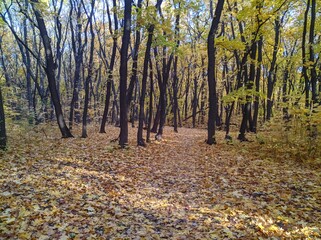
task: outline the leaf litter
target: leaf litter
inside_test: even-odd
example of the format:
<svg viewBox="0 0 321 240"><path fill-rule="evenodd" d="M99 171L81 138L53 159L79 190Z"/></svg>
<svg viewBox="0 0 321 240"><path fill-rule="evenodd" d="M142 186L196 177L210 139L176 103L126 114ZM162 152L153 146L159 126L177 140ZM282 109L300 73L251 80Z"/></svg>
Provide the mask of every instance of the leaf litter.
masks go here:
<svg viewBox="0 0 321 240"><path fill-rule="evenodd" d="M290 161L276 161L271 158L260 159L242 144L227 145L223 141L214 146L207 146L204 141L206 134L206 130L181 128L176 134L168 126L165 130L165 139L160 142L153 141L145 148L135 146L136 128L130 128L130 146L126 149L120 149L111 140L118 137L119 128L108 127L108 134L98 134L96 127L91 127L89 138L60 139L58 133L49 126L41 127L52 132L45 137L42 131L30 132L24 136L12 132L9 151L0 154L0 239L291 239L295 238L316 239L321 237L321 186L320 169L306 167ZM223 134L218 133L218 138L224 139Z"/></svg>

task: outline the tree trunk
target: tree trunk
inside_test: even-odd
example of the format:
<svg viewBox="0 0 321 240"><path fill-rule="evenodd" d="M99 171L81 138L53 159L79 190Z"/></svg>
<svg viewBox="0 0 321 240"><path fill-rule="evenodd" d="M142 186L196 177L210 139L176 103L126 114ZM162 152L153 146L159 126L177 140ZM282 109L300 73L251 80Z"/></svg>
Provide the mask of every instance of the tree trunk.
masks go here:
<svg viewBox="0 0 321 240"><path fill-rule="evenodd" d="M54 106L57 122L63 138L73 137L70 131L65 122L59 97L56 87L55 74L55 64L53 59L53 55L52 51L50 38L49 38L43 17L35 4L32 4L33 10L35 14L38 26L43 43L45 51L45 55L46 63L45 71L47 76L49 88L51 95L52 102ZM38 3L38 1L34 1L34 3Z"/></svg>
<svg viewBox="0 0 321 240"><path fill-rule="evenodd" d="M302 74L304 79L305 85L305 107L308 108L310 104L310 94L309 96L310 88L310 84L307 72L307 68L306 64L307 60L306 51L306 39L308 20L308 14L310 6L310 0L307 0L307 7L304 16L304 22L302 38L302 43L301 47L302 51Z"/></svg>
<svg viewBox="0 0 321 240"><path fill-rule="evenodd" d="M149 142L150 142L151 122L152 123L153 105L153 93L154 89L153 82L153 71L152 62L150 59L149 63L150 69L150 76L149 74L150 80L150 84L149 101L149 115L148 119L147 132L146 141Z"/></svg>
<svg viewBox="0 0 321 240"><path fill-rule="evenodd" d="M78 3L77 10L77 35L75 39L72 21L70 18L70 20L72 39L72 46L74 54L75 66L74 77L73 90L72 99L70 105L69 125L70 129L72 129L74 118L77 123L80 123L79 94L81 75L81 67L83 60L83 56L84 46L82 42L82 30L81 9L81 5L82 4ZM72 16L73 6L72 1L70 1L71 5L70 16Z"/></svg>
<svg viewBox="0 0 321 240"><path fill-rule="evenodd" d="M314 43L315 31L316 11L316 0L311 0L311 14L310 23L309 42L309 62L312 64L310 68L311 83L312 99L312 103L313 105L317 103L318 102L317 83L317 75L315 59L314 52Z"/></svg>
<svg viewBox="0 0 321 240"><path fill-rule="evenodd" d="M154 28L154 24L153 24L149 26L148 31L148 39L147 39L145 55L143 67L142 87L141 91L140 102L139 119L139 123L137 135L137 142L138 146L145 146L145 143L143 137L143 133L144 113L144 108L146 89L148 70L148 66L150 59L151 44L152 44Z"/></svg>
<svg viewBox="0 0 321 240"><path fill-rule="evenodd" d="M258 44L258 55L256 71L255 84L256 95L255 95L253 120L253 129L254 133L257 133L258 115L259 111L259 99L260 99L258 95L260 90L260 86L261 70L262 59L263 37L261 36L257 44Z"/></svg>
<svg viewBox="0 0 321 240"><path fill-rule="evenodd" d="M177 53L175 56L173 65L174 73L172 85L173 91L173 108L172 106L173 112L173 116L174 132L178 132L178 126L177 120L178 122L178 115L177 117L178 111L178 77L177 70L178 58ZM174 10L176 10L178 12L176 16L175 24L175 28L176 48L176 52L180 45L179 34L180 30L179 26L180 22L180 13L181 9L180 8L181 4L182 3L178 2L178 8Z"/></svg>
<svg viewBox="0 0 321 240"><path fill-rule="evenodd" d="M108 1L107 4L107 11L109 22L109 29L110 33L113 35L113 43L112 52L109 69L108 70L108 77L107 82L106 95L104 109L102 120L100 128L100 133L106 133L105 128L105 127L107 120L109 105L110 101L112 84L113 78L113 73L116 56L117 48L117 34L114 34L114 31L112 30L111 23L111 18L109 9L108 5ZM114 14L114 19L115 31L118 31L118 21L117 16L118 15ZM116 8L116 2L117 1L113 0L114 8ZM104 56L106 58L105 53ZM107 63L106 66L107 68Z"/></svg>
<svg viewBox="0 0 321 240"><path fill-rule="evenodd" d="M132 0L125 0L124 19L124 28L122 40L121 52L120 67L119 71L120 77L120 129L119 144L123 149L128 143L128 123L127 102L127 86L128 64L127 60L128 54L128 48L130 40L131 22L131 18Z"/></svg>
<svg viewBox="0 0 321 240"><path fill-rule="evenodd" d="M95 32L94 34L92 19L94 11L95 0L91 0L91 11L90 15L88 19L90 27L91 38L89 62L88 67L88 73L87 77L85 81L85 97L83 114L82 125L82 133L81 137L86 139L87 135L87 117L88 113L89 97L89 87L90 83L92 80L93 72L94 74L93 67L94 69L93 63L93 59L95 40Z"/></svg>
<svg viewBox="0 0 321 240"><path fill-rule="evenodd" d="M3 103L3 99L1 87L0 88L0 150L5 150L6 148L7 138L6 133L5 116Z"/></svg>
<svg viewBox="0 0 321 240"><path fill-rule="evenodd" d="M273 51L272 59L271 64L268 75L267 95L267 114L266 119L268 122L271 118L272 114L272 107L273 105L272 96L275 83L274 78L275 80L276 70L276 65L277 55L279 47L280 29L281 27L280 20L278 17L275 21L274 30L275 28L275 35Z"/></svg>
<svg viewBox="0 0 321 240"><path fill-rule="evenodd" d="M215 128L217 100L216 91L215 67L215 35L219 25L220 19L224 4L224 0L218 0L215 11L207 41L208 63L208 81L209 101L208 124L208 129L207 144L211 145L216 143L215 138Z"/></svg>
<svg viewBox="0 0 321 240"><path fill-rule="evenodd" d="M138 0L136 11L137 15L138 13L137 20L135 38L135 42L133 52L133 53L132 74L128 88L127 93L127 106L129 109L132 98L132 97L135 84L137 81L138 58L138 56L141 39L140 24L137 22L141 20L141 14L142 0Z"/></svg>

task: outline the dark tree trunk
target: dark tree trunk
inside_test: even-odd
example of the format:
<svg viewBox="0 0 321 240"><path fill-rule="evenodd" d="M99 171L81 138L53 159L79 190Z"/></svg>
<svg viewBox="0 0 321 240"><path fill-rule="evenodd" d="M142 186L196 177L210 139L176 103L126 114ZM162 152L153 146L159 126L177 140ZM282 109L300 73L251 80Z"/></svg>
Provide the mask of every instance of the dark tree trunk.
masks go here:
<svg viewBox="0 0 321 240"><path fill-rule="evenodd" d="M5 116L3 103L3 99L1 87L0 88L0 150L5 150L6 148L7 138L6 133Z"/></svg>
<svg viewBox="0 0 321 240"><path fill-rule="evenodd" d="M310 23L309 42L309 61L312 65L310 68L311 83L312 99L312 103L313 105L317 103L318 102L317 83L317 75L315 59L314 48L315 27L316 15L316 0L311 0L311 14Z"/></svg>
<svg viewBox="0 0 321 240"><path fill-rule="evenodd" d="M88 113L89 97L89 87L92 80L93 75L94 71L93 60L94 49L95 41L95 35L93 27L92 19L94 11L95 0L91 0L91 12L89 17L88 15L88 21L89 21L91 37L90 52L88 68L88 74L85 81L85 95L84 106L82 124L82 133L81 137L86 139L87 135L87 117Z"/></svg>
<svg viewBox="0 0 321 240"><path fill-rule="evenodd" d="M154 28L154 24L153 24L149 26L148 31L148 39L147 39L145 55L143 67L142 87L141 91L140 102L139 119L139 123L137 135L137 144L140 146L145 146L145 143L143 137L143 133L144 113L144 107L146 90L148 70L148 66L150 59L151 44L152 44Z"/></svg>
<svg viewBox="0 0 321 240"><path fill-rule="evenodd" d="M173 108L172 106L173 112L173 118L174 132L178 132L178 124L177 122L178 118L177 113L178 115L178 76L177 71L178 57L176 54L175 56L173 65L174 73L172 85L173 91ZM180 10L181 12L180 5L181 4L179 1L178 5L176 18L175 25L175 32L176 44L176 48L177 50L180 44L179 35L180 30L179 26L180 22Z"/></svg>
<svg viewBox="0 0 321 240"><path fill-rule="evenodd" d="M107 120L109 105L110 101L113 77L113 71L116 57L117 47L117 34L114 34L114 33L111 26L111 18L109 9L108 5L108 1L107 3L107 11L109 22L109 30L110 32L113 36L113 43L112 52L109 69L108 70L108 77L107 82L106 95L104 109L102 120L100 128L100 133L105 133L105 127ZM114 19L115 31L118 31L118 19L116 14L114 14ZM117 1L113 0L114 8L116 8L116 2ZM106 54L104 54L104 58L106 58ZM107 63L106 66L107 68Z"/></svg>
<svg viewBox="0 0 321 240"><path fill-rule="evenodd" d="M43 43L45 51L45 55L46 63L45 71L47 76L49 88L51 95L52 102L54 106L57 122L63 138L73 137L70 131L65 122L59 97L56 87L55 74L55 69L56 67L53 58L53 54L51 46L50 38L49 38L43 17L35 4L32 5L34 11L40 33ZM38 1L34 1L33 3L38 3Z"/></svg>
<svg viewBox="0 0 321 240"><path fill-rule="evenodd" d="M131 17L132 1L130 0L125 0L124 19L124 28L122 40L121 52L120 67L119 71L120 77L120 129L119 144L123 149L128 143L128 124L127 101L127 86L128 64L127 60L128 56L128 48L130 40Z"/></svg>
<svg viewBox="0 0 321 240"><path fill-rule="evenodd" d="M224 0L218 0L215 11L207 41L208 63L208 81L209 101L208 124L208 129L207 144L211 145L216 143L215 138L215 126L217 107L216 83L215 74L215 35L219 25L220 19L224 4Z"/></svg>
<svg viewBox="0 0 321 240"><path fill-rule="evenodd" d="M152 133L157 133L157 129L159 124L160 118L160 102L157 106L157 109L153 124L153 126L151 130Z"/></svg>
<svg viewBox="0 0 321 240"><path fill-rule="evenodd" d="M253 129L254 133L257 133L258 116L259 110L259 96L258 96L260 89L261 68L262 61L263 55L262 57L263 40L263 36L261 36L257 44L258 44L258 53L256 73L255 82L255 86L256 94L254 100L254 105L253 124Z"/></svg>
<svg viewBox="0 0 321 240"><path fill-rule="evenodd" d="M160 116L159 127L155 138L159 140L162 139L163 131L163 129L165 125L166 116L167 98L167 86L171 64L173 60L173 54L171 54L167 63L166 64L166 60L163 60L163 80L161 85L159 86L160 90ZM163 52L164 56L166 52L166 50ZM165 56L162 58L165 59Z"/></svg>
<svg viewBox="0 0 321 240"><path fill-rule="evenodd" d="M81 122L80 121L79 97L79 93L81 76L81 66L83 61L83 57L84 45L82 42L82 30L81 9L81 5L82 4L78 3L77 10L77 23L76 38L74 35L74 31L72 21L70 18L71 33L72 35L72 46L74 54L75 66L74 78L73 89L72 99L70 105L69 125L70 129L72 129L74 118L77 123ZM71 18L72 14L74 7L72 3L72 1L70 1L71 7L70 14Z"/></svg>
<svg viewBox="0 0 321 240"><path fill-rule="evenodd" d="M310 104L310 93L309 95L310 89L310 84L307 72L307 68L306 64L307 60L306 51L306 38L307 30L308 18L308 14L310 6L310 0L307 0L307 7L304 16L304 22L302 38L302 43L301 47L302 51L302 74L304 79L305 85L305 107L308 108Z"/></svg>
<svg viewBox="0 0 321 240"><path fill-rule="evenodd" d="M132 98L132 97L135 84L137 81L138 58L138 56L141 39L140 25L141 24L137 23L136 28L134 49L133 52L133 53L132 74L128 88L127 93L127 106L129 109ZM138 0L136 11L138 15L138 17L137 22L141 20L141 13L140 13L142 5L142 0Z"/></svg>
<svg viewBox="0 0 321 240"><path fill-rule="evenodd" d="M251 96L247 95L246 98L246 103L241 105L242 113L242 120L239 133L238 138L241 141L247 141L245 135L250 117L251 109ZM249 82L250 78L254 80L255 68L255 66L253 69L253 63L251 67L252 71L251 73L250 71L250 77L248 74L248 69L246 64L247 58L248 53L245 53L242 59L241 68L241 72L239 72L240 78L243 78L246 89L251 89L253 84ZM251 43L251 47L249 51L252 55L251 57L253 60L253 53L255 57L256 51L256 44L254 38ZM241 79L237 80L240 81L240 80Z"/></svg>
<svg viewBox="0 0 321 240"><path fill-rule="evenodd" d="M185 95L184 110L184 116L185 114L184 118L186 119L188 116L188 99L189 95L190 81L190 70L191 64L188 65L187 74L187 81L185 91Z"/></svg>
<svg viewBox="0 0 321 240"><path fill-rule="evenodd" d="M267 96L267 112L266 119L268 122L271 118L272 114L272 107L273 105L272 96L275 83L274 79L277 79L275 78L276 72L276 65L277 55L279 47L280 29L281 27L280 20L278 17L275 21L274 30L275 28L275 34L273 52L271 64L268 75Z"/></svg>
<svg viewBox="0 0 321 240"><path fill-rule="evenodd" d="M32 96L31 77L31 63L30 54L28 50L25 51L26 63L26 76L27 90L27 94L28 108L29 114L32 113L33 100ZM28 46L28 36L27 21L27 17L25 17L23 23L24 43L25 41L26 46ZM27 12L28 6L28 0L25 0L24 6L25 8L26 13ZM32 123L33 118L31 117L28 118L30 124L31 123Z"/></svg>
<svg viewBox="0 0 321 240"><path fill-rule="evenodd" d="M193 115L192 120L192 127L195 128L196 126L196 118L198 102L198 80L196 76L194 78L194 87L193 102L192 117Z"/></svg>
<svg viewBox="0 0 321 240"><path fill-rule="evenodd" d="M150 73L149 78L150 76L150 81L149 104L149 115L148 119L147 132L146 141L149 142L150 142L151 125L152 121L153 107L153 93L154 89L153 82L153 71L152 62L150 59L149 63L150 69Z"/></svg>

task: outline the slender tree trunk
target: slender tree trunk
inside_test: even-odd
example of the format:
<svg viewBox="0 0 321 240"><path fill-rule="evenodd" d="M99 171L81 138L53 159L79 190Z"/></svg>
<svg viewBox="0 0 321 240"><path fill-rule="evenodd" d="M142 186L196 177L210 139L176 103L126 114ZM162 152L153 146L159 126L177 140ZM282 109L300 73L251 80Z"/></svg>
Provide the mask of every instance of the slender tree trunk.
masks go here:
<svg viewBox="0 0 321 240"><path fill-rule="evenodd" d="M46 64L45 71L47 76L49 88L51 95L52 102L54 106L56 115L57 122L63 138L73 137L70 131L65 122L59 97L56 87L55 74L55 64L53 58L53 54L50 41L45 24L44 19L40 12L35 4L32 5L34 11L40 33L43 43L45 50L45 54ZM36 3L39 1L35 1L32 3Z"/></svg>
<svg viewBox="0 0 321 240"><path fill-rule="evenodd" d="M153 82L153 71L152 62L150 59L149 63L150 71L149 75L150 79L150 84L149 101L149 115L148 119L147 132L146 141L149 142L150 142L151 125L152 121L153 107L153 93L154 89Z"/></svg>
<svg viewBox="0 0 321 240"><path fill-rule="evenodd" d="M308 108L310 104L310 83L307 72L307 68L306 64L307 60L306 51L306 39L308 20L308 14L310 6L310 0L307 0L307 7L304 16L304 22L302 38L302 43L301 47L302 51L302 74L304 79L305 85L305 107Z"/></svg>
<svg viewBox="0 0 321 240"><path fill-rule="evenodd" d="M26 74L27 92L28 110L29 114L32 113L33 100L32 96L31 77L31 63L30 54L28 50L25 51L26 61ZM25 16L23 23L24 42L28 47L28 34L27 23L27 19ZM25 0L24 7L26 12L28 8L28 0ZM29 117L28 120L31 125L32 123L33 118Z"/></svg>
<svg viewBox="0 0 321 240"><path fill-rule="evenodd" d="M316 14L316 0L310 0L311 2L311 14L310 23L309 42L309 61L312 65L310 68L311 83L312 99L312 104L314 104L318 102L317 83L317 75L315 59L314 50L314 42Z"/></svg>
<svg viewBox="0 0 321 240"><path fill-rule="evenodd" d="M162 84L163 85L159 86L160 90L160 119L158 131L155 138L159 140L162 139L163 131L163 129L165 125L166 116L167 98L167 86L171 64L173 60L173 54L171 54L167 63L166 64L166 60L163 61L163 79ZM163 54L165 54L166 51L165 50ZM165 58L165 56L162 57Z"/></svg>
<svg viewBox="0 0 321 240"><path fill-rule="evenodd" d="M80 84L81 76L81 66L83 61L83 57L84 45L82 42L82 30L81 9L81 5L82 4L78 3L77 10L77 28L76 32L77 34L75 38L74 33L73 26L71 18L70 20L72 39L72 46L74 54L75 64L74 78L73 89L72 99L70 105L69 125L70 129L72 129L74 118L75 116L75 120L78 124L80 122L79 95ZM72 3L72 1L70 1L71 5L70 15L71 17L72 13L74 7Z"/></svg>
<svg viewBox="0 0 321 240"><path fill-rule="evenodd" d="M2 93L1 86L0 87L0 150L5 150L6 148L7 139L6 132L5 115L4 110L4 106Z"/></svg>
<svg viewBox="0 0 321 240"><path fill-rule="evenodd" d="M268 122L271 118L272 114L272 107L273 105L272 96L275 83L274 81L276 73L276 65L277 55L279 47L280 29L281 27L279 18L278 17L275 21L274 30L275 28L275 37L274 41L273 54L270 69L268 75L267 95L267 114L266 119Z"/></svg>
<svg viewBox="0 0 321 240"><path fill-rule="evenodd" d="M140 24L138 23L141 19L141 14L142 0L138 0L136 11L138 15L137 18L136 30L135 37L135 42L133 52L132 74L131 77L127 92L127 106L129 109L132 98L132 97L135 84L137 81L138 58L139 49L141 40L141 35Z"/></svg>
<svg viewBox="0 0 321 240"><path fill-rule="evenodd" d="M92 80L93 75L94 71L93 60L94 49L95 41L95 32L94 34L92 19L94 11L95 0L91 0L91 12L88 21L89 21L91 37L90 52L89 60L88 75L85 81L85 97L83 114L82 125L82 133L81 137L86 139L87 135L87 117L88 113L89 97L89 89L90 83Z"/></svg>
<svg viewBox="0 0 321 240"><path fill-rule="evenodd" d="M173 91L173 116L174 132L178 132L177 120L178 116L177 117L178 111L178 77L177 70L178 58L177 53L174 58L173 69L174 69L174 73L172 85ZM178 12L176 16L175 25L175 31L176 45L176 49L178 49L180 45L179 35L180 29L179 25L180 23L180 14L181 8L180 10L181 2L178 3L178 8L175 10Z"/></svg>
<svg viewBox="0 0 321 240"><path fill-rule="evenodd" d="M190 81L190 65L191 67L190 63L188 66L187 73L187 81L185 90L185 94L184 109L184 118L186 119L188 116L188 99L189 95Z"/></svg>
<svg viewBox="0 0 321 240"><path fill-rule="evenodd" d="M194 76L194 91L193 102L192 117L193 115L192 120L192 127L195 128L196 126L196 118L198 102L198 81L197 76Z"/></svg>
<svg viewBox="0 0 321 240"><path fill-rule="evenodd" d="M147 39L145 55L143 67L142 87L141 91L140 102L139 121L138 131L137 136L137 144L140 146L145 146L145 143L143 137L143 133L144 113L144 107L145 99L148 70L148 66L150 59L151 44L152 44L154 28L154 24L153 24L149 26L148 31L148 39Z"/></svg>
<svg viewBox="0 0 321 240"><path fill-rule="evenodd" d="M123 33L121 51L120 68L119 72L120 76L120 129L119 144L123 149L128 143L128 123L127 102L127 86L128 64L127 60L128 54L128 48L130 40L131 22L131 18L132 0L125 0L124 19L124 29Z"/></svg>
<svg viewBox="0 0 321 240"><path fill-rule="evenodd" d="M107 120L109 106L113 81L113 73L116 56L117 50L117 32L115 35L114 32L111 26L111 19L108 2L107 3L107 11L109 22L109 30L110 32L113 36L113 43L112 52L109 69L108 70L108 77L107 82L106 95L104 109L102 120L100 128L100 133L105 133L105 127ZM118 30L118 19L116 14L114 14L114 18L115 32L119 31ZM117 1L113 0L114 8L116 8L116 2Z"/></svg>
<svg viewBox="0 0 321 240"><path fill-rule="evenodd" d="M253 130L256 134L257 130L258 119L259 109L259 96L258 96L260 89L261 68L262 61L263 55L262 57L263 41L263 37L261 36L257 44L258 44L258 55L256 72L255 85L256 95L255 95L253 120Z"/></svg>

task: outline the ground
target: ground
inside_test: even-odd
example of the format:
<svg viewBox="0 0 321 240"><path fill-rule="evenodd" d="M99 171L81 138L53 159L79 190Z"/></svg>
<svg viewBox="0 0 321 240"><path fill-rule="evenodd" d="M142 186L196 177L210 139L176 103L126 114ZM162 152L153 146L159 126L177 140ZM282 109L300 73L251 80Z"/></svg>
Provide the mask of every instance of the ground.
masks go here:
<svg viewBox="0 0 321 240"><path fill-rule="evenodd" d="M43 125L26 132L17 127L12 127L9 133L9 148L6 153L0 152L0 239L261 239L321 239L321 169L287 159L283 161L273 159L272 152L270 158L260 158L256 153L260 151L259 144L248 142L227 144L224 140L224 134L219 132L217 136L218 145L208 146L205 142L207 130L181 128L178 133L174 133L172 128L166 126L163 141L153 141L145 148L135 146L136 128L130 128L130 143L128 149L119 149L117 144L110 141L118 137L119 129L107 126L107 134L97 134L98 127L90 127L88 138L61 139L55 127Z"/></svg>

